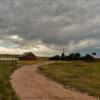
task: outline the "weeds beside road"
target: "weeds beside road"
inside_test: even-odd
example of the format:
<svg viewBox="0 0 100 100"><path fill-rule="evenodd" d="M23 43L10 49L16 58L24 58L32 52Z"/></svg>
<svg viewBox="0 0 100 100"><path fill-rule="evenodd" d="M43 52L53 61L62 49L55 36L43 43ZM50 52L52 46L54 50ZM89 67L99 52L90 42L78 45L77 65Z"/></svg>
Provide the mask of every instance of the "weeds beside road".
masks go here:
<svg viewBox="0 0 100 100"><path fill-rule="evenodd" d="M41 73L42 73L46 76L53 80L58 82L64 85L64 87L72 89L73 88L79 91L88 93L88 94L93 96L100 97L100 62L76 62L72 61L74 62L58 63L46 65L40 68Z"/></svg>

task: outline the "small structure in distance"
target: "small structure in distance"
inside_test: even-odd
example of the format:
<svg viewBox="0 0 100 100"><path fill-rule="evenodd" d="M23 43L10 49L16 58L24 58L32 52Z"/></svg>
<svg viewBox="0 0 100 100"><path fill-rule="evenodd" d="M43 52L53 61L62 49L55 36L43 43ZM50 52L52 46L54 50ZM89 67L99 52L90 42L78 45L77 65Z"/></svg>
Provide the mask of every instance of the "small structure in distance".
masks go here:
<svg viewBox="0 0 100 100"><path fill-rule="evenodd" d="M37 57L35 56L36 55L31 52L27 52L23 54L19 57L19 60L37 60Z"/></svg>

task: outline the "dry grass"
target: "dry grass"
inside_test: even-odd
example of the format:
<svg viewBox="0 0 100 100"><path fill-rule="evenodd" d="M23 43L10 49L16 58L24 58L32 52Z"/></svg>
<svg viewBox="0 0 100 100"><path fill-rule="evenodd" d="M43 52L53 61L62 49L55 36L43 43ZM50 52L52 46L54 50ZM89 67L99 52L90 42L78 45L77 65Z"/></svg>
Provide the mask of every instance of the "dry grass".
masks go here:
<svg viewBox="0 0 100 100"><path fill-rule="evenodd" d="M58 63L47 65L45 66L40 68L40 71L45 75L51 79L60 83L64 85L64 87L69 88L73 88L79 91L88 93L90 95L100 97L100 62L76 62L72 61L74 62Z"/></svg>
<svg viewBox="0 0 100 100"><path fill-rule="evenodd" d="M8 64L10 65L6 65L2 64L4 65L0 64L0 100L18 100L18 99L11 86L10 81L10 77L12 73L13 73L16 68L17 70L17 66L12 65Z"/></svg>

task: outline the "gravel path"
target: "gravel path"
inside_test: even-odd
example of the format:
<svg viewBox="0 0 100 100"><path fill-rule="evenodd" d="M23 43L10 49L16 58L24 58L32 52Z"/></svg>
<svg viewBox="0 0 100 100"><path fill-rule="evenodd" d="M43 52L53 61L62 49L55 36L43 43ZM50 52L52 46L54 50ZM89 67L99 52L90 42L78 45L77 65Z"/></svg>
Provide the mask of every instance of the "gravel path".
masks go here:
<svg viewBox="0 0 100 100"><path fill-rule="evenodd" d="M37 72L38 65L39 66L44 64L37 64L35 65L25 66L16 70L12 75L11 78L11 83L16 93L21 100L96 100L95 98L91 97L86 94L84 94L77 92L69 90L63 88L63 86L48 79Z"/></svg>

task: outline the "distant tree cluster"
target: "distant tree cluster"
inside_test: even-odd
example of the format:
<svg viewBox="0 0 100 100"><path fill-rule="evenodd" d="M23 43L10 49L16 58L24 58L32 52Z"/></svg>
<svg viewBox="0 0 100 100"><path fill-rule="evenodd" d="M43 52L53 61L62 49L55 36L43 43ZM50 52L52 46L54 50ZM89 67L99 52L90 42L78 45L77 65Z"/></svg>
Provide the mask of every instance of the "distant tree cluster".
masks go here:
<svg viewBox="0 0 100 100"><path fill-rule="evenodd" d="M93 60L94 58L92 55L88 54L84 55L86 56L81 56L81 54L79 53L70 53L67 57L64 53L64 52L60 55L53 55L55 56L48 58L51 60L61 60L66 61L79 60Z"/></svg>

